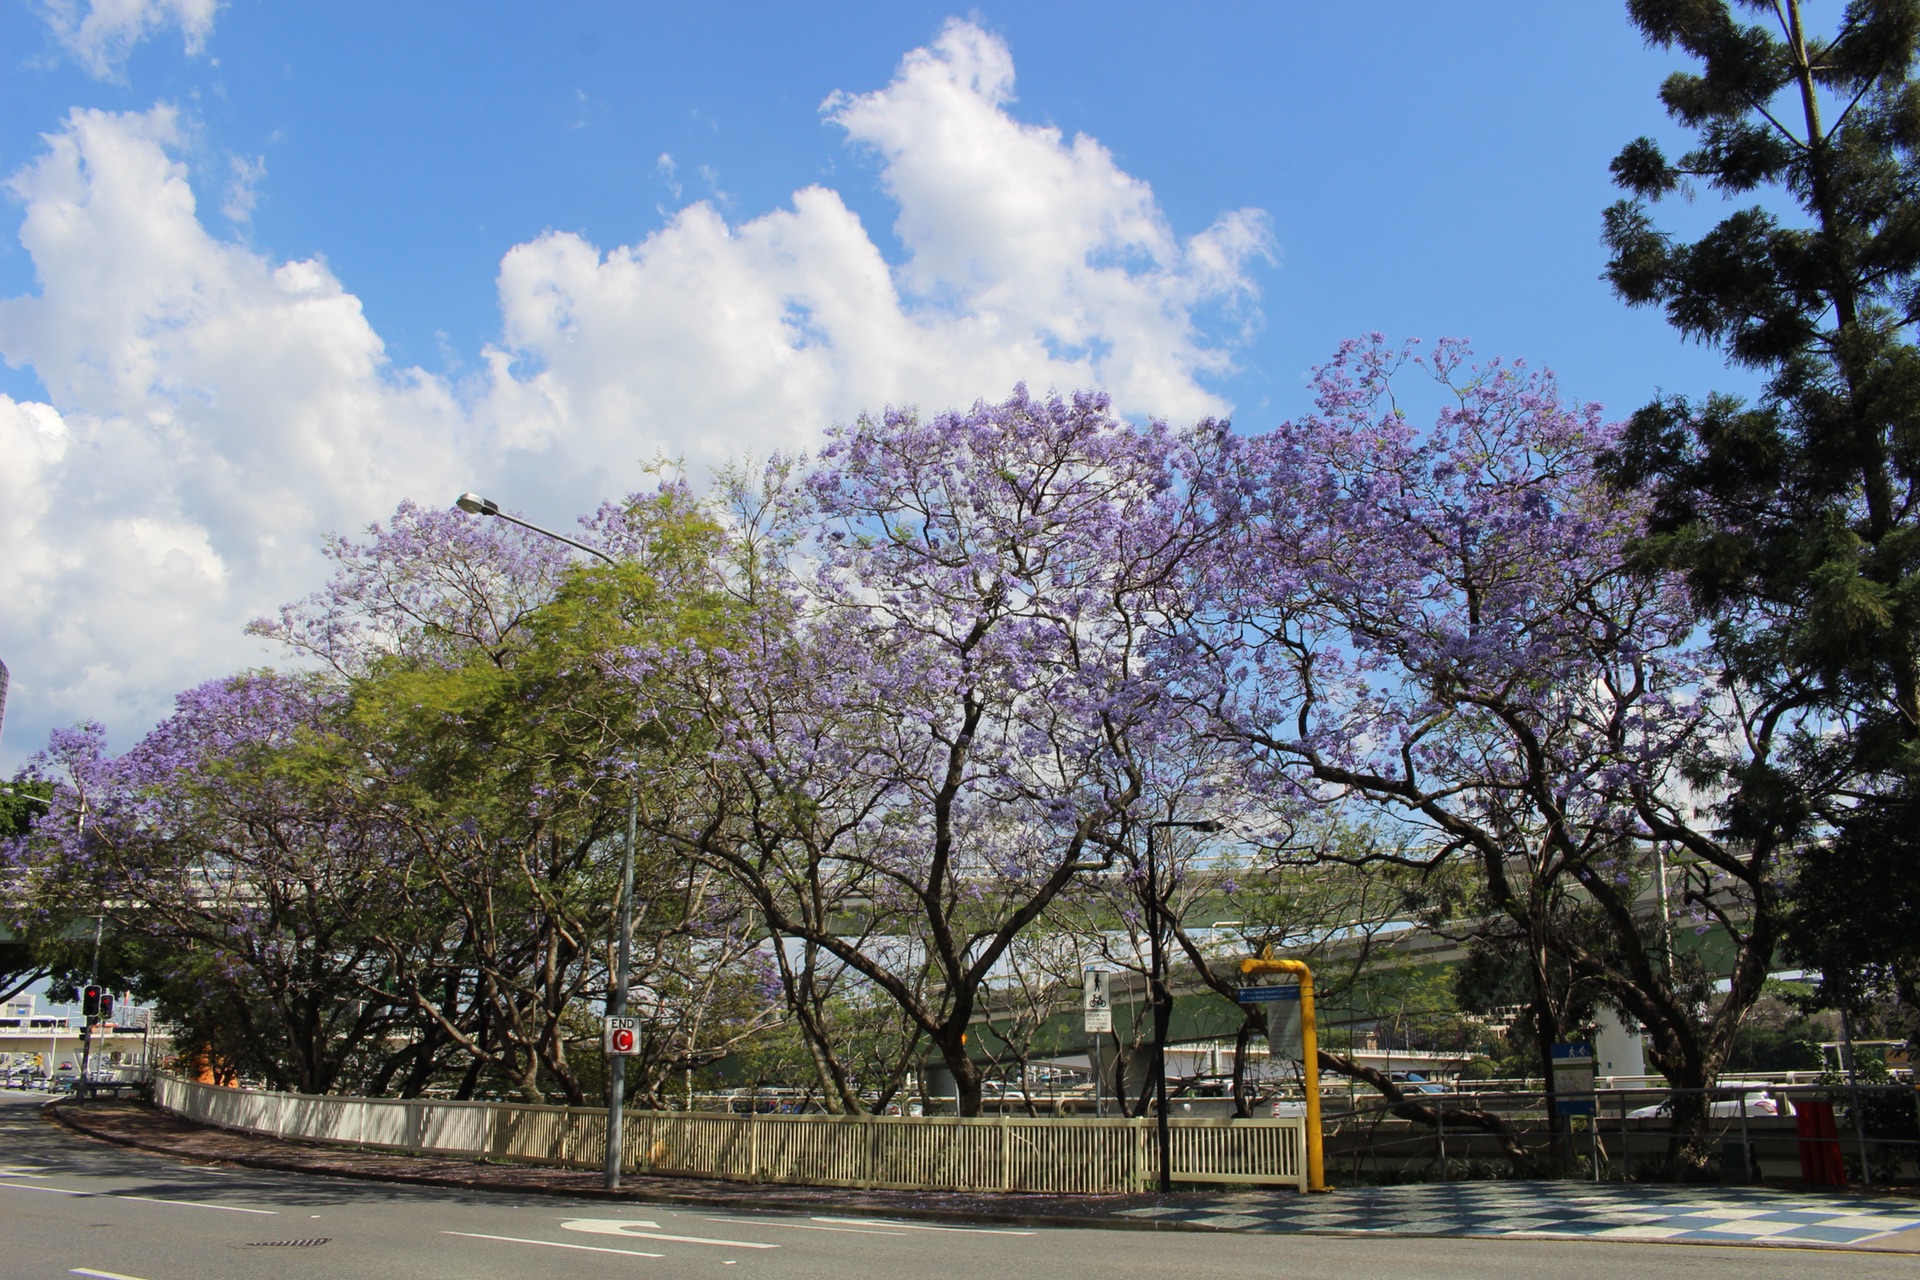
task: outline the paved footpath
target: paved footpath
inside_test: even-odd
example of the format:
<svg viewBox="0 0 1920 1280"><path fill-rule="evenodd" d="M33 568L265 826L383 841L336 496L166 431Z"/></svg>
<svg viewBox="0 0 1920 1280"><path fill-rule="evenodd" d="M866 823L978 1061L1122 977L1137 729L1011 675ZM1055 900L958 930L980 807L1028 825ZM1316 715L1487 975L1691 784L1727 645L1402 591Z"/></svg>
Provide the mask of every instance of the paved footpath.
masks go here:
<svg viewBox="0 0 1920 1280"><path fill-rule="evenodd" d="M622 1192L607 1193L595 1172L387 1154L277 1140L202 1127L145 1106L106 1102L49 1107L49 1117L94 1138L194 1161L473 1189L749 1209L826 1209L918 1218L1142 1229L1407 1237L1494 1237L1755 1245L1920 1253L1920 1199L1905 1196L1706 1186L1564 1182L1465 1182L1345 1189L1322 1195L1266 1190L1092 1196L878 1191L753 1185L656 1176L628 1177Z"/></svg>
<svg viewBox="0 0 1920 1280"><path fill-rule="evenodd" d="M1133 1207L1116 1210L1116 1217L1157 1220L1169 1215L1188 1225L1243 1231L1598 1239L1698 1243L1893 1248L1920 1253L1920 1200L1861 1194L1821 1194L1770 1189L1532 1181L1528 1182L1466 1182L1361 1188L1321 1196L1281 1198L1241 1193L1206 1196L1204 1205Z"/></svg>

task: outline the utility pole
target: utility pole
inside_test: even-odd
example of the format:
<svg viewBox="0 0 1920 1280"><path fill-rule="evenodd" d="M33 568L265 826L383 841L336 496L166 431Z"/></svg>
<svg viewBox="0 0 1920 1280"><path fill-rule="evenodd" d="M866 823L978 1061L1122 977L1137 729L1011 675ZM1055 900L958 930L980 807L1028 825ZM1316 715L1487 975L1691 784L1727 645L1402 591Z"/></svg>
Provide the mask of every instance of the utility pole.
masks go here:
<svg viewBox="0 0 1920 1280"><path fill-rule="evenodd" d="M631 902L633 890L634 854L637 837L637 810L638 792L636 783L629 802L626 838L623 850L619 910L619 932L616 975L608 1000L608 1016L621 1018L626 1014L632 943L632 919ZM608 1190L620 1188L623 1158L623 1128L626 1055L609 1055L608 1116L604 1179Z"/></svg>
<svg viewBox="0 0 1920 1280"><path fill-rule="evenodd" d="M1204 832L1218 832L1222 824L1209 820L1189 821L1161 820L1147 823L1146 867L1149 902L1150 993L1154 1006L1154 1089L1157 1117L1156 1123L1159 1164L1158 1189L1164 1194L1172 1191L1170 1124L1167 1101L1165 1052L1170 1026L1171 1000L1167 985L1166 961L1162 939L1165 909L1160 895L1155 836L1159 829L1181 828Z"/></svg>
<svg viewBox="0 0 1920 1280"><path fill-rule="evenodd" d="M629 797L627 832L622 856L617 971L608 996L607 1017L625 1017L629 979L632 936L632 886L637 827L638 781ZM608 1117L606 1130L605 1185L609 1190L620 1187L626 1056L609 1053ZM460 494L454 506L469 514L500 519L592 555L617 569L620 563L606 551L504 512L496 502L471 492Z"/></svg>
<svg viewBox="0 0 1920 1280"><path fill-rule="evenodd" d="M91 1091L90 1063L92 1032L95 1020L100 1016L106 994L99 984L99 966L103 926L103 915L97 915L93 955L89 983L86 994L92 997L91 1002L83 998L82 1059L77 1091L81 1100L85 1101ZM104 1007L110 1010L111 1004L107 1002Z"/></svg>

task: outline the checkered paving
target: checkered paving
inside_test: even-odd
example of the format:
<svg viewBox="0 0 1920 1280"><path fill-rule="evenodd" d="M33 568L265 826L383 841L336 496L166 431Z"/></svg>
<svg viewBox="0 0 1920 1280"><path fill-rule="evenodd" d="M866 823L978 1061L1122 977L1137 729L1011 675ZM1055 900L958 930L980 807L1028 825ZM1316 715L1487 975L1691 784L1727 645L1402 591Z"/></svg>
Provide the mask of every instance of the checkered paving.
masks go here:
<svg viewBox="0 0 1920 1280"><path fill-rule="evenodd" d="M1576 1237L1625 1240L1846 1246L1920 1227L1920 1201L1841 1194L1819 1195L1760 1189L1546 1182L1479 1182L1360 1188L1319 1195L1253 1192L1225 1193L1175 1207L1148 1207L1121 1211L1129 1216L1171 1218L1222 1229L1267 1232Z"/></svg>

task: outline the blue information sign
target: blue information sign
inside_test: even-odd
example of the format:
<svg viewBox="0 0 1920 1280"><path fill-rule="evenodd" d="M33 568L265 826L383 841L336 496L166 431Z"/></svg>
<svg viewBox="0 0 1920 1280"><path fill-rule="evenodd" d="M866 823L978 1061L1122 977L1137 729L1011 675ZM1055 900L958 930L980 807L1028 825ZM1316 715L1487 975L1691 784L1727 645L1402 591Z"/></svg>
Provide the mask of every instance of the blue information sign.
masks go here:
<svg viewBox="0 0 1920 1280"><path fill-rule="evenodd" d="M1554 1075L1556 1113L1563 1116L1596 1114L1593 1046L1586 1042L1561 1042L1550 1046Z"/></svg>

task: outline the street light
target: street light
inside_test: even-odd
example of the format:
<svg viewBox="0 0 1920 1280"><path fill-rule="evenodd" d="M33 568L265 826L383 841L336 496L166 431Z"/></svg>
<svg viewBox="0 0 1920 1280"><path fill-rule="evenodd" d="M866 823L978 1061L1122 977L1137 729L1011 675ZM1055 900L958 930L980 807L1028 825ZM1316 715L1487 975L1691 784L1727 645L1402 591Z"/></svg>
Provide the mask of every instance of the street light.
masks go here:
<svg viewBox="0 0 1920 1280"><path fill-rule="evenodd" d="M607 1001L607 1014L611 1019L626 1016L632 942L632 920L631 903L637 830L637 785L630 795L626 838L622 855L619 907L619 933L616 976ZM625 1055L609 1055L608 1117L603 1176L607 1190L619 1189L621 1180L625 1069ZM618 568L618 562L605 551L503 512L495 502L468 491L457 498L455 506L470 514L496 517L590 554Z"/></svg>
<svg viewBox="0 0 1920 1280"><path fill-rule="evenodd" d="M1159 892L1155 835L1158 830L1176 828L1215 833L1223 829L1223 824L1211 820L1160 820L1147 823L1147 885L1149 901L1150 990L1154 1003L1155 1033L1155 1070L1154 1080L1157 1114L1157 1138L1159 1157L1159 1191L1171 1192L1170 1129L1166 1090L1165 1051L1170 1022L1171 1004L1166 982L1165 959L1161 935L1164 911Z"/></svg>
<svg viewBox="0 0 1920 1280"><path fill-rule="evenodd" d="M496 517L595 556L607 563L617 567L619 562L605 551L557 532L534 524L501 510L497 503L471 492L460 494L455 501L456 507L470 514Z"/></svg>

